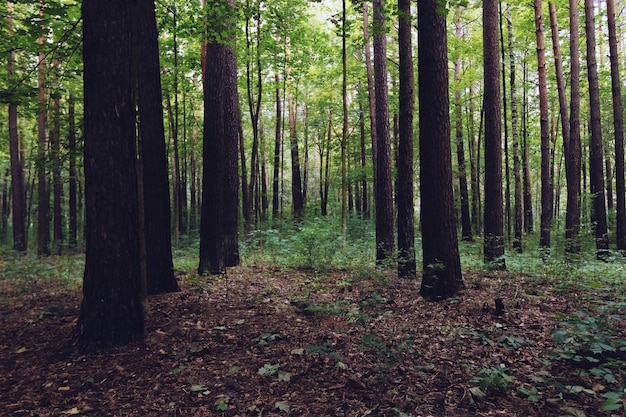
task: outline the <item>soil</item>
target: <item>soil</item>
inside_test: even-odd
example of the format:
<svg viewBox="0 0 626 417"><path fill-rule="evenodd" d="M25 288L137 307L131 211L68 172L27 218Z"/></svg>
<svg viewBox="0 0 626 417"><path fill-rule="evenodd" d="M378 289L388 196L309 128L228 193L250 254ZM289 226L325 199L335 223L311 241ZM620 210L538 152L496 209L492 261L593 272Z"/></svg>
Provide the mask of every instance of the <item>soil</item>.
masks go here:
<svg viewBox="0 0 626 417"><path fill-rule="evenodd" d="M479 271L465 274L466 288L455 299L429 303L419 296L419 280L397 280L390 275L360 276L350 271L318 271L258 265L231 268L225 276L212 277L178 274L182 292L149 297L146 307L146 341L86 355L77 351L72 341L82 293L58 282L32 282L28 285L0 282L0 414L4 416L53 416L76 415L113 416L560 416L611 415L600 411L604 398L601 393L617 389L622 380L611 384L582 374L571 363L555 360L552 332L559 326L555 316L593 307L592 300L574 288L536 277ZM501 300L504 310L496 310L496 299ZM563 386L578 387L568 394Z"/></svg>

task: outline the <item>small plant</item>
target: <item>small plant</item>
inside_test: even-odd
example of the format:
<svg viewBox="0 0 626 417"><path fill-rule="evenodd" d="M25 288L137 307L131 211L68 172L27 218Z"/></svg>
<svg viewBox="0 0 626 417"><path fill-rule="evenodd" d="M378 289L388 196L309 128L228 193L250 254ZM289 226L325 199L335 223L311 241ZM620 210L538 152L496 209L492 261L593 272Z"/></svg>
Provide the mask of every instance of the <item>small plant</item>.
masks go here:
<svg viewBox="0 0 626 417"><path fill-rule="evenodd" d="M515 379L514 377L508 374L505 365L501 364L499 367L483 368L478 373L471 381L478 384L479 390L470 390L474 395L479 397L489 395L504 395L508 390L509 386Z"/></svg>

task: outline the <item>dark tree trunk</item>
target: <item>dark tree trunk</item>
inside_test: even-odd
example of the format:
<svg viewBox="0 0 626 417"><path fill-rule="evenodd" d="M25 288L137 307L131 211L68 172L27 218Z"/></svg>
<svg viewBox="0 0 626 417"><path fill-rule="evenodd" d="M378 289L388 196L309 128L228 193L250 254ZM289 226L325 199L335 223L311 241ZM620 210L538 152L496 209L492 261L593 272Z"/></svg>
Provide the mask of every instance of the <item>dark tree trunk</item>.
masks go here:
<svg viewBox="0 0 626 417"><path fill-rule="evenodd" d="M594 231L596 244L596 256L598 260L604 260L608 255L608 242L603 163L602 131L601 124L599 85L596 58L596 50L593 0L585 0L587 66L589 89L590 111L590 123L591 135L589 147L589 160L590 188L592 199L592 223Z"/></svg>
<svg viewBox="0 0 626 417"><path fill-rule="evenodd" d="M399 44L399 142L398 151L396 199L398 215L397 223L398 243L398 278L414 278L416 273L416 266L414 242L414 210L413 187L413 125L414 101L414 80L411 35L411 23L410 0L398 0L399 20L398 40Z"/></svg>
<svg viewBox="0 0 626 417"><path fill-rule="evenodd" d="M522 151L523 188L524 214L524 228L527 233L533 233L533 214L531 184L530 169L529 150L527 140L528 136L527 123L527 92L526 88L527 82L527 75L526 62L524 58L523 67L523 93L522 128L523 132Z"/></svg>
<svg viewBox="0 0 626 417"><path fill-rule="evenodd" d="M289 130L291 162L291 173L292 175L291 188L293 211L294 218L297 222L304 218L304 201L302 191L302 183L298 148L297 129L297 105L296 101L292 95L289 95L288 103L289 109L288 108Z"/></svg>
<svg viewBox="0 0 626 417"><path fill-rule="evenodd" d="M142 168L144 214L144 228L146 247L146 262L147 294L155 294L178 291L179 287L174 276L171 243L170 197L167 159L163 118L158 42L154 0L137 0L136 21L136 38L134 42L135 52L139 64L136 69L137 78L138 100L139 152Z"/></svg>
<svg viewBox="0 0 626 417"><path fill-rule="evenodd" d="M391 170L391 155L388 96L387 74L386 25L384 10L384 0L374 0L373 12L374 20L374 64L376 107L376 127L377 145L375 198L376 204L376 261L381 262L391 258L394 251L394 223Z"/></svg>
<svg viewBox="0 0 626 417"><path fill-rule="evenodd" d="M553 190L550 163L550 135L548 105L547 88L547 74L543 28L542 0L534 0L535 23L538 69L539 102L540 114L541 158L541 215L540 238L540 245L543 251L549 254L551 235L551 225L553 213Z"/></svg>
<svg viewBox="0 0 626 417"><path fill-rule="evenodd" d="M84 129L86 220L86 254L82 301L77 336L79 345L84 349L112 346L142 339L144 334L143 313L141 299L141 280L139 250L139 228L136 171L135 112L132 94L132 67L131 14L127 2L119 0L105 2L86 0L82 3L83 21L84 94L85 110Z"/></svg>
<svg viewBox="0 0 626 417"><path fill-rule="evenodd" d="M611 68L613 111L615 143L615 168L616 190L616 237L617 249L621 251L626 251L626 191L624 173L624 139L623 116L623 107L621 93L621 82L619 70L619 60L616 29L614 0L606 0L607 12Z"/></svg>
<svg viewBox="0 0 626 417"><path fill-rule="evenodd" d="M202 207L200 233L200 259L198 271L200 275L224 273L226 267L239 264L238 240L237 236L238 194L239 189L237 163L239 123L237 99L236 76L236 60L232 46L220 42L218 38L208 39L206 58L212 65L206 65L206 74L204 90L205 114L203 156L203 178ZM220 34L231 29L227 22L222 22L220 26L212 27L214 33ZM222 4L233 8L229 1ZM213 16L209 21L220 21Z"/></svg>
<svg viewBox="0 0 626 417"><path fill-rule="evenodd" d="M377 183L377 166L376 162L378 158L377 148L378 144L377 135L376 104L375 86L371 53L369 30L369 23L368 6L369 2L363 2L363 30L364 50L367 80L368 102L368 106L370 122L370 132L372 148L371 147L371 152L373 164L372 168L373 172L373 178L374 190Z"/></svg>
<svg viewBox="0 0 626 417"><path fill-rule="evenodd" d="M68 137L69 157L69 191L68 200L69 228L68 245L69 249L75 249L77 245L78 227L77 196L77 185L78 181L77 176L78 174L76 166L76 136L75 113L75 108L74 97L70 94L69 105Z"/></svg>
<svg viewBox="0 0 626 417"><path fill-rule="evenodd" d="M484 260L491 267L497 269L506 269L504 255L502 178L501 116L500 107L500 68L498 22L498 0L483 0L484 78L485 140L485 190L484 221Z"/></svg>
<svg viewBox="0 0 626 417"><path fill-rule="evenodd" d="M359 123L360 145L360 164L361 174L360 172L361 180L361 204L357 211L361 213L361 218L365 219L369 219L368 191L366 170L367 166L366 137L365 124L364 109L363 102L359 99Z"/></svg>
<svg viewBox="0 0 626 417"><path fill-rule="evenodd" d="M461 271L454 208L451 155L448 82L448 68L446 26L445 14L438 12L438 0L425 0L418 3L418 62L420 141L420 192L422 205L421 216L423 259L423 272L420 295L428 299L438 300L454 296L463 286Z"/></svg>

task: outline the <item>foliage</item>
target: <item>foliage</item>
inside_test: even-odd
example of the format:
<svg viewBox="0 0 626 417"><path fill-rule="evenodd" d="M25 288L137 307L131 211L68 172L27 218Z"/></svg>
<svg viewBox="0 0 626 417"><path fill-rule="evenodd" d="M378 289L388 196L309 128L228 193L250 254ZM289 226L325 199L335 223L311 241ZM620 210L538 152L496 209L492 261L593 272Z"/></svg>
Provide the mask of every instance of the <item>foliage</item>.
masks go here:
<svg viewBox="0 0 626 417"><path fill-rule="evenodd" d="M499 367L483 368L478 373L472 380L474 382L478 384L479 391L475 390L471 392L478 397L482 392L482 396L489 395L503 395L509 390L509 384L515 381L515 378L507 373L507 369L502 363Z"/></svg>

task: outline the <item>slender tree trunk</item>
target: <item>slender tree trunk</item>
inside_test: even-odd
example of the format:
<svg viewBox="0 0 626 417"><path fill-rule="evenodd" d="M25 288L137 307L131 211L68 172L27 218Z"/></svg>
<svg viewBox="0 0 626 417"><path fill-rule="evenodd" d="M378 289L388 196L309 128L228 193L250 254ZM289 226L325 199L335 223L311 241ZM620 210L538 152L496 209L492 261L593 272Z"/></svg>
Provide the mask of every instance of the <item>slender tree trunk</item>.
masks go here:
<svg viewBox="0 0 626 417"><path fill-rule="evenodd" d="M137 87L139 160L141 165L140 182L143 186L142 195L145 244L145 254L146 290L148 295L179 291L179 287L174 276L171 243L171 229L168 167L163 116L157 27L154 0L137 0L134 49L137 59L136 66Z"/></svg>
<svg viewBox="0 0 626 417"><path fill-rule="evenodd" d="M360 148L361 188L361 205L359 209L361 213L361 218L365 219L369 219L368 191L366 169L367 165L366 139L364 109L363 102L359 99L359 114Z"/></svg>
<svg viewBox="0 0 626 417"><path fill-rule="evenodd" d="M418 3L418 62L420 141L420 191L422 204L421 215L423 258L423 272L420 293L424 298L437 300L454 296L463 286L460 264L453 197L450 131L448 81L448 64L445 14L438 12L438 0L425 0Z"/></svg>
<svg viewBox="0 0 626 417"><path fill-rule="evenodd" d="M534 0L536 40L537 45L538 77L540 117L541 153L541 215L540 238L540 245L545 253L549 254L550 249L551 225L553 214L553 191L550 166L550 139L548 107L547 86L547 70L546 66L543 27L542 0Z"/></svg>
<svg viewBox="0 0 626 417"><path fill-rule="evenodd" d="M62 215L63 197L63 185L61 175L61 169L62 165L61 158L60 116L60 92L57 91L52 93L53 103L53 116L51 133L50 137L51 141L51 154L53 185L53 242L52 246L54 254L59 254L62 252L64 239L63 232L63 219ZM58 75L54 74L53 79L54 84L58 85ZM58 70L59 63L56 59L53 63L54 68Z"/></svg>
<svg viewBox="0 0 626 417"><path fill-rule="evenodd" d="M20 142L18 132L17 104L15 98L9 102L8 107L9 150L10 154L12 218L13 238L13 250L24 253L27 249L27 241L25 216L26 212L25 190L23 160L21 156ZM11 49L7 63L7 78L10 84L14 89L15 65L15 51ZM10 36L13 36L13 20L7 16ZM7 1L7 9L12 11L13 3Z"/></svg>
<svg viewBox="0 0 626 417"><path fill-rule="evenodd" d="M411 35L411 21L410 0L398 0L399 22L398 38L400 67L399 72L399 136L397 176L396 200L398 215L397 223L398 243L398 278L414 278L416 273L416 266L414 242L414 210L413 187L413 125L414 101L414 82Z"/></svg>
<svg viewBox="0 0 626 417"><path fill-rule="evenodd" d="M484 218L484 260L490 267L498 269L505 269L504 249L502 201L502 152L500 96L500 68L498 24L498 0L483 0L484 78L485 138L485 195Z"/></svg>
<svg viewBox="0 0 626 417"><path fill-rule="evenodd" d="M614 0L607 0L607 14L611 68L612 90L615 145L615 167L616 187L616 237L617 249L621 251L626 251L626 191L624 173L624 138L623 115L623 107L621 93L621 82L619 70L619 59L617 43L615 7Z"/></svg>
<svg viewBox="0 0 626 417"><path fill-rule="evenodd" d="M498 7L499 16L500 48L501 55L502 91L502 113L504 133L503 139L504 161L505 186L504 205L504 214L506 231L507 247L512 247L511 198L509 152L509 134L508 111L507 92L505 52L505 48L503 26L502 2L499 0Z"/></svg>
<svg viewBox="0 0 626 417"><path fill-rule="evenodd" d="M347 235L347 221L349 208L347 198L348 188L349 186L347 176L347 156L348 126L348 106L347 83L347 47L346 43L347 39L346 26L346 0L342 0L342 24L341 28L342 32L342 124L341 147L341 208L341 213L342 235L345 242Z"/></svg>
<svg viewBox="0 0 626 417"><path fill-rule="evenodd" d="M523 139L522 144L522 159L523 181L524 228L527 233L533 233L533 221L534 219L532 203L532 186L530 174L530 169L529 150L527 141L528 137L527 120L527 91L526 87L527 83L527 69L526 60L524 57L523 64L523 97L522 101L523 105L522 114L522 135Z"/></svg>
<svg viewBox="0 0 626 417"><path fill-rule="evenodd" d="M299 158L297 132L297 119L296 115L297 111L297 103L295 98L289 93L288 104L289 133L290 141L291 167L292 180L291 183L291 189L293 209L294 219L297 221L301 221L304 217L304 203L302 193L302 184Z"/></svg>
<svg viewBox="0 0 626 417"><path fill-rule="evenodd" d="M280 77L277 72L275 75L276 88L275 93L276 103L276 117L274 151L272 199L272 218L275 220L279 218L280 212L280 197L279 180L281 156L281 145L282 109L280 91Z"/></svg>
<svg viewBox="0 0 626 417"><path fill-rule="evenodd" d="M375 81L377 145L375 200L376 200L376 260L380 263L390 258L394 251L394 228L391 165L390 140L387 75L386 28L386 18L384 12L384 0L374 0L373 14L374 18L374 63Z"/></svg>
<svg viewBox="0 0 626 417"><path fill-rule="evenodd" d="M377 145L378 147L377 132L376 107L375 85L371 55L369 29L369 23L368 6L369 2L362 2L363 12L363 28L364 50L366 70L367 80L368 104L370 123L371 151L373 164L372 166L374 191L377 184L377 166L376 162L378 158Z"/></svg>
<svg viewBox="0 0 626 417"><path fill-rule="evenodd" d="M37 211L38 215L37 228L38 241L37 252L39 256L46 256L50 255L50 199L46 168L47 166L47 157L46 153L47 145L47 97L45 85L45 74L46 66L44 53L40 52L38 58L38 104L37 127L38 136L37 145ZM43 34L38 41L40 46L44 44Z"/></svg>
<svg viewBox="0 0 626 417"><path fill-rule="evenodd" d="M70 95L69 101L68 118L68 129L69 173L69 188L68 203L69 225L68 248L73 249L77 248L78 224L77 199L77 176L78 174L76 166L76 134L75 111L75 103L73 95Z"/></svg>
<svg viewBox="0 0 626 417"><path fill-rule="evenodd" d="M596 256L598 260L604 260L608 255L608 243L605 196L604 182L602 136L599 89L596 57L595 34L593 0L585 0L585 19L587 59L587 69L589 88L591 137L589 147L589 159L590 189L592 197L592 222L594 230L596 245Z"/></svg>
<svg viewBox="0 0 626 417"><path fill-rule="evenodd" d="M461 220L461 235L463 241L472 242L473 240L470 213L469 196L468 192L464 145L461 98L461 91L458 87L454 93L455 125L456 147L456 152L458 168ZM461 59L460 57L455 60L454 75L457 82L460 78L461 70ZM458 16L455 23L455 35L458 39L462 39L461 24Z"/></svg>

